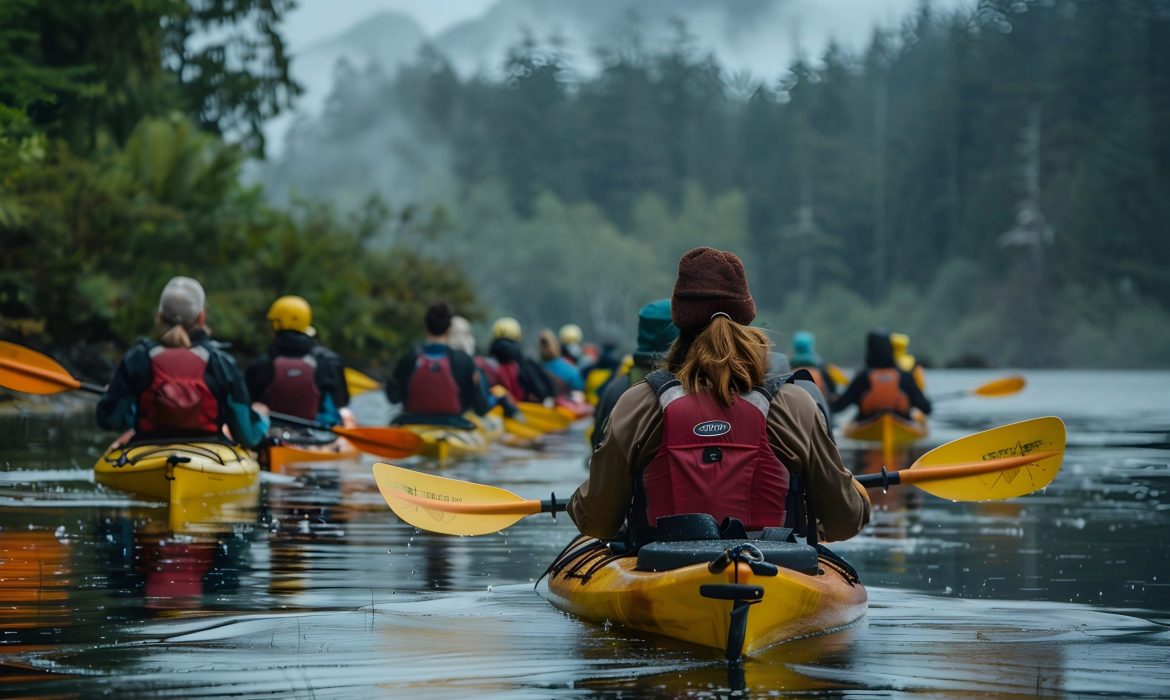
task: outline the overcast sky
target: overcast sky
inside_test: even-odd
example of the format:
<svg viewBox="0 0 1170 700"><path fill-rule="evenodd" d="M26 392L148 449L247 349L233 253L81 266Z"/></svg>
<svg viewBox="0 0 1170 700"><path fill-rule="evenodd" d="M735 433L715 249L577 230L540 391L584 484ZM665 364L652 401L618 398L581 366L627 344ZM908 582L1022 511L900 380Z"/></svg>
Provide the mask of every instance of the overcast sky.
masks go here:
<svg viewBox="0 0 1170 700"><path fill-rule="evenodd" d="M285 35L293 51L303 49L315 42L335 35L351 27L363 18L384 10L396 10L412 16L431 37L456 22L482 15L497 0L300 0L299 5L285 20ZM890 24L913 10L921 0L817 0L811 3L806 4L822 7L837 16L846 16L868 27L875 23ZM935 7L948 7L960 4L967 0L934 0Z"/></svg>
<svg viewBox="0 0 1170 700"><path fill-rule="evenodd" d="M303 49L317 41L337 34L351 27L363 18L385 10L395 10L411 16L423 27L427 34L433 36L457 21L479 16L497 0L300 0L298 6L285 20L285 36L293 50Z"/></svg>

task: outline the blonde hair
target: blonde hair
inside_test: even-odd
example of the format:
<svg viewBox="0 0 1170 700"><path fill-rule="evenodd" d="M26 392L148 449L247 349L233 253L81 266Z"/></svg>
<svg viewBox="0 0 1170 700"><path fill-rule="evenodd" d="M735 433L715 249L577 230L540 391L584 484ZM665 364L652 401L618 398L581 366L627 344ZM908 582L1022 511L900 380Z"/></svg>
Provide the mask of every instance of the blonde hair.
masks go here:
<svg viewBox="0 0 1170 700"><path fill-rule="evenodd" d="M717 315L699 334L691 339L681 337L674 342L667 357L667 367L680 381L685 392L689 394L704 392L712 393L723 406L730 406L738 396L763 383L769 363L770 342L761 330L736 323L724 315Z"/></svg>
<svg viewBox="0 0 1170 700"><path fill-rule="evenodd" d="M185 325L181 323L168 324L160 315L157 319L158 328L157 332L160 344L168 348L191 348L193 344L190 334L199 329L210 336L210 330L205 323L200 323L198 319L189 325Z"/></svg>
<svg viewBox="0 0 1170 700"><path fill-rule="evenodd" d="M551 360L561 356L561 347L556 337L551 330L546 330L541 331L538 337L539 352L542 360Z"/></svg>

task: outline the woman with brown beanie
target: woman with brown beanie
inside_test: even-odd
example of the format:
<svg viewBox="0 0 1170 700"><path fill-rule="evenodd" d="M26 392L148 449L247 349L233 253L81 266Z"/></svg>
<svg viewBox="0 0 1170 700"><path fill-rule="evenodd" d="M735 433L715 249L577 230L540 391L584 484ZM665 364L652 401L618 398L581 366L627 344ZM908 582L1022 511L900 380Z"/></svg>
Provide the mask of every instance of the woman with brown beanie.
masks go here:
<svg viewBox="0 0 1170 700"><path fill-rule="evenodd" d="M795 524L787 506L790 484L803 482L807 504L817 519L821 533L828 540L844 540L857 534L869 520L869 498L846 469L819 410L809 393L791 383L764 389L770 343L761 331L748 326L756 312L741 260L732 253L704 247L691 250L682 257L671 301L671 315L680 332L666 359L666 371L655 372L623 394L611 413L607 434L592 456L589 477L574 494L567 510L581 533L606 540L624 536L636 546L652 540L657 517L688 513L708 513L717 520L736 518L750 531Z"/></svg>

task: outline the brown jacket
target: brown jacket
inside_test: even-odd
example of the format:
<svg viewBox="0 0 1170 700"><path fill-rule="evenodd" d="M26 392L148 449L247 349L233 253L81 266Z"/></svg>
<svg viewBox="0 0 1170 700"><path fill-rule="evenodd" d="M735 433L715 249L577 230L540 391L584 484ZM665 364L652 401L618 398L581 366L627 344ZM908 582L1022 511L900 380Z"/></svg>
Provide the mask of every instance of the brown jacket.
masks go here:
<svg viewBox="0 0 1170 700"><path fill-rule="evenodd" d="M844 467L839 451L829 436L824 417L807 391L787 383L774 395L767 421L769 440L776 455L787 468L804 479L809 498L821 524L821 529L828 540L843 540L854 536L868 523L870 510L869 498ZM572 496L567 512L583 534L600 538L614 538L624 522L633 498L633 480L651 461L660 445L662 433L662 414L655 394L649 383L641 382L624 393L610 415L605 436L590 460L590 474Z"/></svg>

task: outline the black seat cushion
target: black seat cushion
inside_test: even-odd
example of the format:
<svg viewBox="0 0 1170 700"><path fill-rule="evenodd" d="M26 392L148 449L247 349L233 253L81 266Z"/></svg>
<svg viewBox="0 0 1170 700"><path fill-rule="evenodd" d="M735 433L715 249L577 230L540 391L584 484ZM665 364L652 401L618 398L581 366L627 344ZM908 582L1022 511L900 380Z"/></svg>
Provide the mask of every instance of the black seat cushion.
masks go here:
<svg viewBox="0 0 1170 700"><path fill-rule="evenodd" d="M808 573L815 573L818 568L818 556L815 548L807 544L779 541L728 539L714 539L710 540L655 542L643 546L638 553L637 569L643 571L667 571L691 565L710 562L718 558L726 549L743 544L751 544L759 549L767 561L781 567Z"/></svg>

